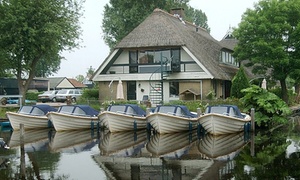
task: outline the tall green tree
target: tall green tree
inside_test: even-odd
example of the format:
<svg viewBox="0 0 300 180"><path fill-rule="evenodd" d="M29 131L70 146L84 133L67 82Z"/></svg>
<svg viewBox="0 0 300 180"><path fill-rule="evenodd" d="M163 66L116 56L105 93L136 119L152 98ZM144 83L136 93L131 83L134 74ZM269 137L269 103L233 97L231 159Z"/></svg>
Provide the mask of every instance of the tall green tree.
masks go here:
<svg viewBox="0 0 300 180"><path fill-rule="evenodd" d="M89 77L90 77L94 74L95 70L95 67L94 69L91 65L86 73L86 76Z"/></svg>
<svg viewBox="0 0 300 180"><path fill-rule="evenodd" d="M77 81L82 82L83 81L85 77L84 76L80 74L81 75L77 75L75 78Z"/></svg>
<svg viewBox="0 0 300 180"><path fill-rule="evenodd" d="M185 9L185 13L187 21L192 22L196 25L205 29L209 32L210 32L210 28L207 23L208 21L206 14L201 10L195 9L192 7L188 5Z"/></svg>
<svg viewBox="0 0 300 180"><path fill-rule="evenodd" d="M194 9L188 5L189 0L155 0L151 1L147 0L110 0L109 4L106 4L104 8L104 16L102 24L102 29L104 33L104 40L107 45L112 49L116 44L136 27L148 16L152 13L155 8L159 8L169 12L173 8L183 7L186 11L186 19L189 20L202 27L209 29L207 23L207 19L206 15L199 10Z"/></svg>
<svg viewBox="0 0 300 180"><path fill-rule="evenodd" d="M0 0L0 50L1 64L5 64L5 69L11 70L14 73L18 80L18 86L20 94L24 96L32 80L36 75L55 73L59 68L60 62L62 58L60 54L62 51L69 50L80 45L79 44L78 40L81 33L80 28L79 19L81 16L81 10L83 1L71 0ZM42 70L45 72L40 72L37 70Z"/></svg>
<svg viewBox="0 0 300 180"><path fill-rule="evenodd" d="M237 73L234 77L232 81L231 91L230 92L232 97L238 98L242 98L244 95L244 94L241 90L245 89L246 88L250 87L250 84L248 79L244 71L244 70L243 66L241 66Z"/></svg>
<svg viewBox="0 0 300 180"><path fill-rule="evenodd" d="M234 30L233 34L239 41L237 47L236 45L234 56L239 60L249 59L254 68L253 69L255 73L265 74L267 70L270 70L272 78L280 82L282 91L282 99L286 102L288 102L288 95L286 82L286 78L292 73L300 69L300 40L300 0L262 0L255 4L253 9L247 9L243 16L238 28Z"/></svg>

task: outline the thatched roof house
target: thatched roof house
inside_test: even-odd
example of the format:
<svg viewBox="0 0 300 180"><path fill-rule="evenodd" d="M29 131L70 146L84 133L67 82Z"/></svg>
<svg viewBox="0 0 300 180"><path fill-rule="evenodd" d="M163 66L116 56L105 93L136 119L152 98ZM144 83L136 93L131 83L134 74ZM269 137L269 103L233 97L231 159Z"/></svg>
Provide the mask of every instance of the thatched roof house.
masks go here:
<svg viewBox="0 0 300 180"><path fill-rule="evenodd" d="M109 82L119 78L126 81L134 82L140 86L132 87L136 89L136 99L141 99L142 95L139 90L141 87L146 90L142 93L151 95L156 87L150 86L148 81L163 81L161 86L164 86L163 96L161 100L172 100L173 95L179 98L179 93L189 89L194 89L202 93L201 100L208 91L214 90L218 97L228 97L231 84L231 80L240 67L231 55L234 47L237 42L235 39L228 36L220 41L215 40L206 30L182 19L183 9L177 9L168 13L160 9L155 9L144 21L125 37L120 41L111 53L98 68L92 78L93 81L102 82ZM154 74L154 66L158 56L156 52L165 53L170 50L169 58L171 63L180 66L175 70L171 69L168 74L161 79L151 79L152 74ZM154 57L154 60L143 62L141 55L148 54ZM143 71L144 66L152 67L153 71L149 72ZM130 72L130 67L137 66L138 71ZM175 83L177 90L174 94L171 88ZM117 69L116 66L121 66L122 63L122 68ZM181 51L179 53L175 52L177 50ZM136 55L137 59L133 59ZM126 84L130 86L135 86L133 85Z"/></svg>

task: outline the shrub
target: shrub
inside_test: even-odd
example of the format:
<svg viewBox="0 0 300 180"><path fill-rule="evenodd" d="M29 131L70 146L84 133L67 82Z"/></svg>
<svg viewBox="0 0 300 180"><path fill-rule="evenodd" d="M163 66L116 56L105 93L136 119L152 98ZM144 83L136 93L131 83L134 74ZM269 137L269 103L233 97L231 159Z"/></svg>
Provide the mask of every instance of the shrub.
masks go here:
<svg viewBox="0 0 300 180"><path fill-rule="evenodd" d="M38 99L38 95L41 93L37 92L27 92L26 95L26 97L24 97L28 100L33 100L37 101Z"/></svg>
<svg viewBox="0 0 300 180"><path fill-rule="evenodd" d="M232 80L232 84L230 94L231 92L231 97L240 98L242 98L244 95L244 93L240 90L250 87L250 85L247 77L242 66L241 66L239 70Z"/></svg>
<svg viewBox="0 0 300 180"><path fill-rule="evenodd" d="M250 112L251 108L255 108L255 121L258 126L265 126L265 127L281 123L285 123L288 121L287 120L286 116L292 113L291 112L291 111L286 103L276 95L275 94L270 92L255 85L252 85L252 86L241 91L245 92L245 96L240 100L245 104L245 109L243 110Z"/></svg>
<svg viewBox="0 0 300 180"><path fill-rule="evenodd" d="M94 88L92 89L85 89L84 88L83 93L81 97L83 98L94 99L99 99L99 89Z"/></svg>

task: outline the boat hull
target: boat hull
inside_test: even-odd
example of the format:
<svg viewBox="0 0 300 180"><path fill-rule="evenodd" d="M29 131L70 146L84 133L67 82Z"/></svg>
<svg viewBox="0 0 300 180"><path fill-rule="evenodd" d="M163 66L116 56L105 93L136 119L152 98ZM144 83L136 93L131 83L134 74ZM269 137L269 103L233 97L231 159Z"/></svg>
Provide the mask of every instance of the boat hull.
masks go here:
<svg viewBox="0 0 300 180"><path fill-rule="evenodd" d="M94 117L77 116L75 115L66 114L55 112L51 112L47 114L48 117L51 121L56 131L74 130L85 129L92 129L97 127L98 126L94 125L98 123L98 119L96 116Z"/></svg>
<svg viewBox="0 0 300 180"><path fill-rule="evenodd" d="M106 111L104 112L103 112L98 116L100 123L101 126L105 126L110 132L115 132L130 131L135 130L146 129L147 125L147 122L146 117L135 116L118 113L114 112Z"/></svg>
<svg viewBox="0 0 300 180"><path fill-rule="evenodd" d="M196 129L198 124L198 118L189 118L171 115L157 112L158 113L154 113L147 116L147 120L156 131L161 134L169 133L173 133L187 131L194 129Z"/></svg>
<svg viewBox="0 0 300 180"><path fill-rule="evenodd" d="M17 113L13 112L7 112L6 114L9 120L11 125L14 130L19 130L20 128L20 124L22 124L24 125L24 129L33 129L46 128L50 127L50 124L47 116L45 115L41 116L37 116L22 114Z"/></svg>
<svg viewBox="0 0 300 180"><path fill-rule="evenodd" d="M202 126L205 130L207 132L210 134L215 135L221 135L226 134L235 133L239 132L244 131L244 127L246 123L250 122L251 120L250 116L247 115L246 118L243 119L215 113L211 113L207 114L204 114L204 115L200 117L199 121Z"/></svg>

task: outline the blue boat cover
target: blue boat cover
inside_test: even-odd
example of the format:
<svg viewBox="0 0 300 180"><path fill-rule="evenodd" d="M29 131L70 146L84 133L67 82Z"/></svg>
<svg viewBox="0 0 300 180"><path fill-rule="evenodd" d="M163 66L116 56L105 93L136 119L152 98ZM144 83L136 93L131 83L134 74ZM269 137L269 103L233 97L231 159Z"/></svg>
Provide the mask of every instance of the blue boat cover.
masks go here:
<svg viewBox="0 0 300 180"><path fill-rule="evenodd" d="M35 105L29 105L31 106L27 105L23 106L19 109L19 112L22 111L24 112L28 110L29 111L31 111L26 113L30 113L29 114L33 112L35 108L40 109L44 114L44 115L48 113L49 112L53 111L57 111L57 109L49 105L45 104L39 104Z"/></svg>
<svg viewBox="0 0 300 180"><path fill-rule="evenodd" d="M60 112L61 110L65 110L67 109L73 112L69 112L70 114L74 113L74 111L78 108L82 110L85 114L85 115L90 116L97 116L99 113L99 111L95 110L95 109L88 105L64 105L60 107L58 111ZM68 107L69 108L64 108L64 107Z"/></svg>
<svg viewBox="0 0 300 180"><path fill-rule="evenodd" d="M240 118L245 118L245 115L242 114L239 109L236 105L230 105L225 104L221 105L217 105L211 106L207 106L205 113L217 113L221 114L226 113L229 115ZM222 112L217 112L221 110L222 110Z"/></svg>
<svg viewBox="0 0 300 180"><path fill-rule="evenodd" d="M193 118L197 117L197 114L195 114L191 113L187 107L183 105L166 105L168 106L162 105L160 105L156 107L154 111L155 112L168 113L163 111L165 110L162 109L168 109L173 111L170 113L178 114L178 112L179 112L186 117L190 117Z"/></svg>
<svg viewBox="0 0 300 180"><path fill-rule="evenodd" d="M130 112L130 114L132 114L136 116L142 116L142 117L146 116L146 112L140 107L136 104L122 104L120 105L110 105L107 110L110 111L116 111L114 110L118 109L118 111L122 111L122 113L127 114L128 114L130 110L132 110L135 112Z"/></svg>

